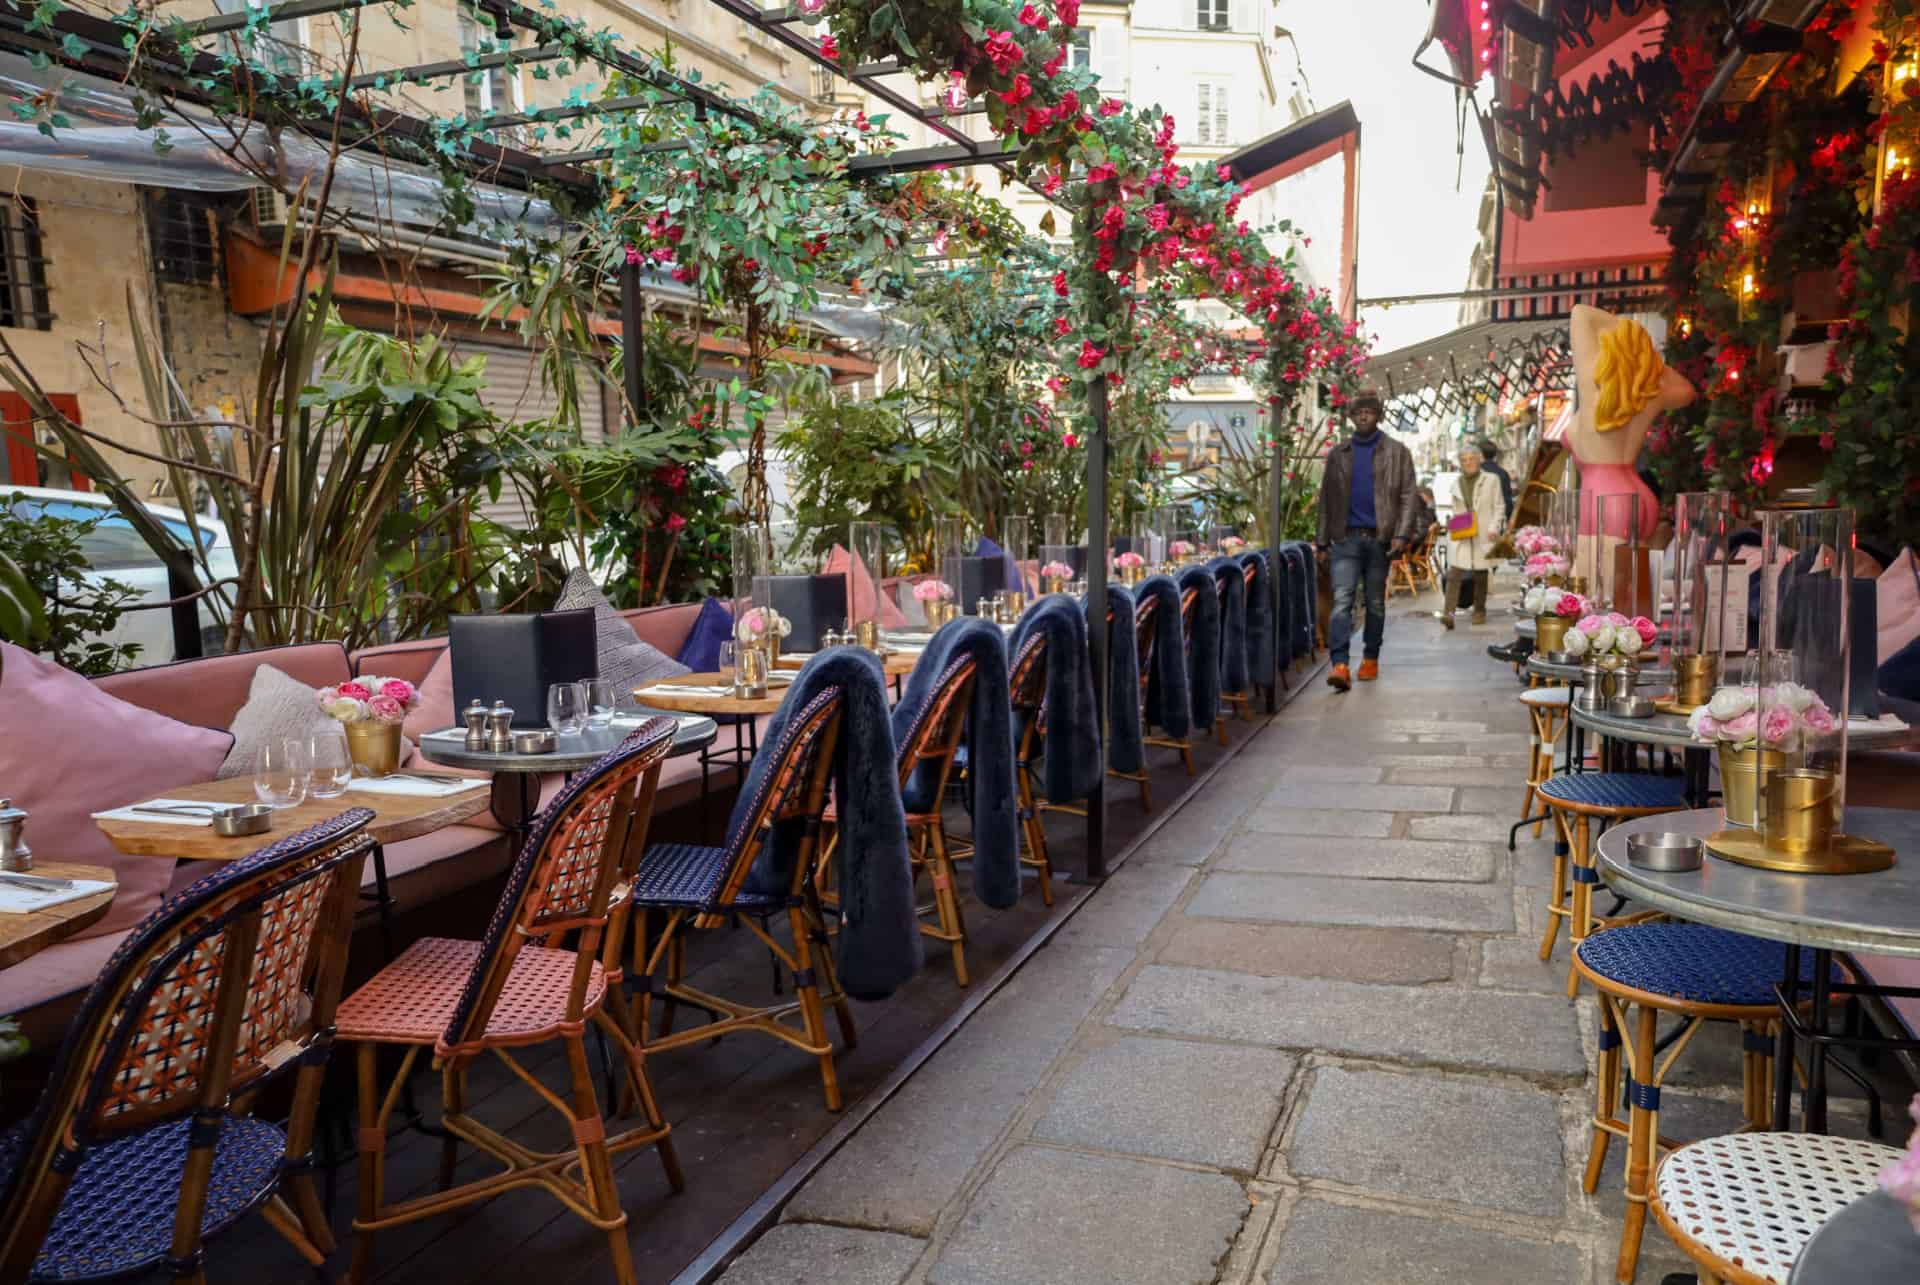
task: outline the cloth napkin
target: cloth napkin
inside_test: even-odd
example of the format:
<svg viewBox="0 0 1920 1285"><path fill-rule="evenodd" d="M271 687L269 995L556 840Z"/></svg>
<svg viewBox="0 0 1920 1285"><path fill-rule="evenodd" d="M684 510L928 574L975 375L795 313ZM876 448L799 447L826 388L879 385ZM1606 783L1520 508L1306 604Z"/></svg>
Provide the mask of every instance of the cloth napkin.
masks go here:
<svg viewBox="0 0 1920 1285"><path fill-rule="evenodd" d="M488 788L491 782L485 778L477 778L441 781L427 781L409 778L368 778L356 777L348 785L348 790L379 794L430 797L447 797L475 789Z"/></svg>
<svg viewBox="0 0 1920 1285"><path fill-rule="evenodd" d="M205 811L196 814L180 813L165 814L136 812L132 809L140 807L173 807L188 806L205 808L209 806L205 800L180 799L163 797L144 800L118 808L91 814L94 820L119 820L149 823L210 827L211 815Z"/></svg>
<svg viewBox="0 0 1920 1285"><path fill-rule="evenodd" d="M113 881L73 880L73 888L31 891L0 879L0 913L22 914L45 910L115 888Z"/></svg>

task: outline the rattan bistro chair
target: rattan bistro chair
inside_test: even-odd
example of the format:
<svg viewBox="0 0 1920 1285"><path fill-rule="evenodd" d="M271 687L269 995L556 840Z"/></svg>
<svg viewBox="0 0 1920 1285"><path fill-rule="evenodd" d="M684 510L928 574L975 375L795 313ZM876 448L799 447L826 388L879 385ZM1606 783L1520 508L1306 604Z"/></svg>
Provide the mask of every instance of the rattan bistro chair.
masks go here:
<svg viewBox="0 0 1920 1285"><path fill-rule="evenodd" d="M1658 1117L1663 1079L1706 1020L1736 1022L1743 1033L1743 1112L1748 1129L1767 1129L1770 1120L1774 1033L1779 1018L1773 987L1784 971L1786 945L1695 923L1641 922L1600 931L1575 945L1574 972L1594 986L1601 1012L1596 1098L1584 1190L1595 1192L1612 1137L1626 1139L1625 1189L1627 1204L1615 1276L1623 1283L1634 1279L1647 1213L1650 1177L1658 1152L1678 1145L1658 1135ZM1665 1045L1656 1045L1656 1021L1662 1013L1678 1017L1682 1024ZM1623 1058L1625 1063L1628 1119L1618 1118ZM1811 981L1812 952L1802 955L1802 981Z"/></svg>
<svg viewBox="0 0 1920 1285"><path fill-rule="evenodd" d="M1596 928L1632 921L1637 915L1617 919L1592 913L1592 891L1601 882L1593 854L1592 823L1597 819L1604 825L1684 808L1684 783L1681 778L1637 773L1578 772L1557 774L1535 788L1538 799L1552 812L1560 835L1571 837L1570 852L1561 854L1557 843L1549 894L1547 924L1539 954L1541 961L1550 960L1560 920L1568 920L1570 938L1576 947ZM1577 994L1579 972L1569 969L1568 998Z"/></svg>
<svg viewBox="0 0 1920 1285"><path fill-rule="evenodd" d="M1533 811L1537 791L1553 776L1556 748L1568 725L1571 706L1572 689L1565 686L1529 688L1518 697L1528 713L1531 725L1531 750L1519 822L1509 831L1509 850L1513 851L1518 832L1530 823L1534 826L1534 837L1539 839L1544 823L1553 817L1550 810ZM1565 834L1560 834L1559 855L1565 856ZM1556 834L1561 829L1556 819Z"/></svg>
<svg viewBox="0 0 1920 1285"><path fill-rule="evenodd" d="M1036 868L1043 904L1053 905L1051 869L1036 777L1043 757L1046 725L1045 699L1048 651L1044 633L1034 632L1014 659L1008 681L1015 728L1015 775L1018 811L1024 843L1020 863Z"/></svg>
<svg viewBox="0 0 1920 1285"><path fill-rule="evenodd" d="M856 1039L850 1008L838 984L815 878L825 810L844 703L842 690L830 687L789 720L777 744L763 745L758 753L773 755L756 798L750 801L723 847L673 843L652 845L642 857L632 891L633 967L627 985L638 993L631 1031L646 1053L657 1053L708 1041L733 1031L750 1030L774 1037L818 1058L826 1106L837 1111L843 1105L823 1010L834 1007L845 1046L852 1048ZM794 976L795 1000L771 1005L744 1004L689 985L685 978L685 933L743 922ZM797 828L802 836L786 893L777 895L749 890L748 878L777 826ZM675 1007L682 1003L712 1015L711 1021L678 1033L671 1029ZM790 928L790 946L774 938L765 922L784 911ZM662 1006L659 1032L647 1031L656 999ZM801 1029L782 1020L798 1011Z"/></svg>
<svg viewBox="0 0 1920 1285"><path fill-rule="evenodd" d="M1216 729L1221 745L1227 744L1227 709L1232 709L1242 721L1252 719L1252 689L1233 692L1225 691L1225 660L1228 638L1223 604L1219 644L1222 685L1220 697L1221 710L1216 723ZM1252 576L1252 568L1222 567L1215 574L1215 587L1224 605L1227 595L1226 583L1228 575L1240 578L1244 586Z"/></svg>
<svg viewBox="0 0 1920 1285"><path fill-rule="evenodd" d="M104 1280L163 1268L176 1278L203 1281L203 1243L255 1209L314 1267L334 1245L309 1174L314 1121L365 856L374 845L363 833L372 811L353 808L211 873L166 901L133 930L113 954L79 1010L31 1119L0 1137L0 1281ZM289 1068L296 1076L288 1129L249 1116L243 1106L266 1081Z"/></svg>
<svg viewBox="0 0 1920 1285"><path fill-rule="evenodd" d="M606 1008L607 981L600 953L642 777L651 783L672 746L674 720L650 719L591 768L575 776L541 813L524 842L483 941L421 938L340 1005L339 1037L356 1043L359 1105L359 1205L350 1280L367 1280L376 1232L479 1203L519 1187L539 1186L608 1238L616 1281L632 1285L636 1277L610 1158L616 1153L653 1144L675 1191L684 1186L669 1134L648 1082L641 1050ZM385 1149L388 1120L423 1049L442 1067L444 1147L438 1191L390 1205L385 1192ZM533 1152L467 1113L467 1074L474 1059L491 1052L568 1122L574 1146L555 1152ZM645 1123L609 1139L584 1040L589 1022L601 1029L623 1051L629 1088L644 1111ZM570 1082L564 1096L547 1088L513 1055L515 1049L558 1040L564 1045ZM452 1185L457 1146L462 1140L501 1162L505 1168L457 1187ZM382 1089L376 1057L384 1044L405 1048L395 1077Z"/></svg>
<svg viewBox="0 0 1920 1285"><path fill-rule="evenodd" d="M1134 631L1138 677L1138 694L1143 732L1146 725L1146 695L1151 675L1158 606L1158 600L1150 596L1135 600L1135 618ZM1143 811L1152 813L1151 776L1143 766L1140 771L1128 772L1109 767L1108 775L1136 783ZM1112 613L1108 612L1109 627L1112 622Z"/></svg>

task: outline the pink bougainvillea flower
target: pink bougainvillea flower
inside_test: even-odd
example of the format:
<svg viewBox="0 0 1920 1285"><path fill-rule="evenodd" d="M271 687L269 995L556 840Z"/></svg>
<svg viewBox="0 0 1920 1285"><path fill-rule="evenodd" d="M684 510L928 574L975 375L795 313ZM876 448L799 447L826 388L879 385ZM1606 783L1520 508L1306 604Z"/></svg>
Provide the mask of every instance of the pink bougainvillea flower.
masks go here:
<svg viewBox="0 0 1920 1285"><path fill-rule="evenodd" d="M1087 174L1087 182L1094 183L1111 180L1117 177L1117 170L1112 164L1103 162L1090 168Z"/></svg>
<svg viewBox="0 0 1920 1285"><path fill-rule="evenodd" d="M1056 76L1064 65L1068 56L1067 46L1063 43L1053 56L1042 67L1043 74L1050 79Z"/></svg>
<svg viewBox="0 0 1920 1285"><path fill-rule="evenodd" d="M838 60L840 53L836 37L829 32L820 36L819 47L821 55L828 60Z"/></svg>
<svg viewBox="0 0 1920 1285"><path fill-rule="evenodd" d="M1024 136L1032 136L1043 132L1051 120L1046 111L1028 107L1020 125L1020 133Z"/></svg>
<svg viewBox="0 0 1920 1285"><path fill-rule="evenodd" d="M1062 442L1063 446L1068 449L1076 448L1079 444L1079 440L1076 434L1068 432L1063 435Z"/></svg>
<svg viewBox="0 0 1920 1285"><path fill-rule="evenodd" d="M1226 163L1222 163L1217 166L1216 171L1217 178L1223 182L1232 182L1232 171L1230 166Z"/></svg>
<svg viewBox="0 0 1920 1285"><path fill-rule="evenodd" d="M1098 107L1098 114L1102 117L1110 117L1118 114L1125 110L1125 103L1121 100L1113 98L1106 98L1101 100Z"/></svg>
<svg viewBox="0 0 1920 1285"><path fill-rule="evenodd" d="M1023 471L1031 471L1034 466L1034 462L1030 459L1025 459L1021 461L1021 467Z"/></svg>
<svg viewBox="0 0 1920 1285"><path fill-rule="evenodd" d="M642 263L643 257L637 247L630 243L625 246L625 262L630 266L638 266Z"/></svg>
<svg viewBox="0 0 1920 1285"><path fill-rule="evenodd" d="M1032 86L1029 78L1024 72L1015 75L1011 88L997 95L1002 102L1010 106L1016 106L1032 96Z"/></svg>
<svg viewBox="0 0 1920 1285"><path fill-rule="evenodd" d="M1055 334L1063 337L1069 335L1072 331L1072 323L1068 317L1063 316L1055 319L1054 324Z"/></svg>
<svg viewBox="0 0 1920 1285"><path fill-rule="evenodd" d="M1049 173L1041 183L1041 191L1047 195L1054 195L1059 193L1064 185L1064 181L1058 173Z"/></svg>
<svg viewBox="0 0 1920 1285"><path fill-rule="evenodd" d="M1077 364L1084 369L1092 369L1098 367L1105 358L1105 352L1096 346L1089 340L1083 340L1082 348L1077 358Z"/></svg>
<svg viewBox="0 0 1920 1285"><path fill-rule="evenodd" d="M1077 27L1081 0L1056 0L1054 7L1055 16L1061 25L1068 28Z"/></svg>
<svg viewBox="0 0 1920 1285"><path fill-rule="evenodd" d="M671 534L676 534L685 528L687 520L683 514L673 513L666 518L664 525L666 530Z"/></svg>
<svg viewBox="0 0 1920 1285"><path fill-rule="evenodd" d="M949 112L958 112L964 110L968 102L969 96L966 73L957 70L949 73L949 82L943 93L943 102Z"/></svg>
<svg viewBox="0 0 1920 1285"><path fill-rule="evenodd" d="M1011 31L989 31L983 50L985 56L999 74L1005 75L1023 59L1024 52Z"/></svg>
<svg viewBox="0 0 1920 1285"><path fill-rule="evenodd" d="M1056 271L1051 280L1054 292L1058 297L1067 298L1069 293L1068 279L1065 271Z"/></svg>
<svg viewBox="0 0 1920 1285"><path fill-rule="evenodd" d="M1021 8L1017 18L1018 22L1028 27L1044 31L1047 25L1047 19L1030 0Z"/></svg>

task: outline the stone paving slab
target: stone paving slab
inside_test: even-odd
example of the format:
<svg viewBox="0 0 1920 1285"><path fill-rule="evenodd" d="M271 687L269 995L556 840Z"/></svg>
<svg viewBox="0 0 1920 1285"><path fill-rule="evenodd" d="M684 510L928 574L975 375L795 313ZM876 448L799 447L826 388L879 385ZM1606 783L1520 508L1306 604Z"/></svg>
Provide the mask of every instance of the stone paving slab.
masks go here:
<svg viewBox="0 0 1920 1285"><path fill-rule="evenodd" d="M1573 1009L1564 999L1441 987L1379 986L1324 979L1272 978L1155 964L1139 972L1108 1019L1113 1026L1292 1049L1309 1049L1423 1064L1569 1078L1582 1078L1587 1067Z"/></svg>
<svg viewBox="0 0 1920 1285"><path fill-rule="evenodd" d="M1294 1057L1265 1049L1128 1036L1090 1053L1055 1090L1052 1105L1034 1130L1034 1138L1079 1147L1190 1162L1249 1173L1255 1172L1296 1065Z"/></svg>
<svg viewBox="0 0 1920 1285"><path fill-rule="evenodd" d="M1268 1278L1270 1285L1337 1285L1384 1282L1396 1285L1541 1285L1575 1281L1582 1275L1582 1253L1573 1245L1546 1243L1437 1219L1308 1199L1295 1208L1280 1236L1278 1258Z"/></svg>
<svg viewBox="0 0 1920 1285"><path fill-rule="evenodd" d="M1481 883L1492 879L1506 854L1492 845L1400 839L1366 840L1349 842L1318 837L1243 833L1222 845L1211 866L1216 869L1274 874L1310 874L1362 879Z"/></svg>
<svg viewBox="0 0 1920 1285"><path fill-rule="evenodd" d="M1180 865L1136 865L1131 861L1111 876L1091 900L1072 917L1054 940L1057 945L1123 947L1136 951L1175 903L1193 876L1193 870Z"/></svg>
<svg viewBox="0 0 1920 1285"><path fill-rule="evenodd" d="M1506 817L1509 825L1518 820L1522 794L1521 783L1517 778L1513 785L1496 787L1482 786L1469 786L1457 790L1457 804L1452 810L1461 814L1484 814ZM1432 811L1443 811L1447 809L1425 809Z"/></svg>
<svg viewBox="0 0 1920 1285"><path fill-rule="evenodd" d="M1446 980L1453 975L1454 940L1445 934L1413 930L1293 926L1281 932L1267 926L1219 920L1182 919L1158 957L1164 963L1265 975L1322 976L1358 981L1412 984Z"/></svg>
<svg viewBox="0 0 1920 1285"><path fill-rule="evenodd" d="M787 1223L772 1228L720 1277L721 1285L799 1285L803 1282L832 1282L836 1285L898 1285L910 1275L927 1244L923 1240L891 1233L816 1224Z"/></svg>
<svg viewBox="0 0 1920 1285"><path fill-rule="evenodd" d="M1383 769L1377 765L1299 763L1283 767L1281 775L1283 780L1291 782L1309 782L1343 784L1372 784L1380 782Z"/></svg>
<svg viewBox="0 0 1920 1285"><path fill-rule="evenodd" d="M1250 1207L1242 1187L1229 1177L1118 1157L1095 1156L1028 1146L1007 1155L979 1190L928 1277L932 1285L1210 1285Z"/></svg>
<svg viewBox="0 0 1920 1285"><path fill-rule="evenodd" d="M1504 768L1474 768L1449 764L1415 768L1399 768L1388 771L1387 783L1406 785L1434 785L1464 787L1497 788L1514 776Z"/></svg>
<svg viewBox="0 0 1920 1285"><path fill-rule="evenodd" d="M1527 991L1547 995L1565 995L1568 964L1564 949L1556 950L1553 960L1544 962L1539 959L1538 938L1502 937L1483 942L1479 978L1479 985L1496 989Z"/></svg>
<svg viewBox="0 0 1920 1285"><path fill-rule="evenodd" d="M1136 956L1133 949L1050 948L1044 949L805 1184L788 1207L788 1216L801 1221L825 1221L929 1235L941 1210L953 1198L1096 1003Z"/></svg>
<svg viewBox="0 0 1920 1285"><path fill-rule="evenodd" d="M1403 812L1446 812L1452 810L1454 791L1445 787L1423 786L1360 785L1282 780L1265 798L1264 807L1302 807L1345 810Z"/></svg>
<svg viewBox="0 0 1920 1285"><path fill-rule="evenodd" d="M1385 838L1392 831L1393 813L1314 808L1272 807L1262 806L1248 813L1243 821L1243 829L1262 833L1316 836L1339 838Z"/></svg>
<svg viewBox="0 0 1920 1285"><path fill-rule="evenodd" d="M1565 1208L1565 1159L1562 1152L1557 1094L1530 1086L1431 1074L1403 1074L1325 1066L1316 1069L1288 1151L1287 1167L1295 1177L1325 1179L1408 1200L1455 1202L1469 1208L1499 1210L1523 1216L1558 1217Z"/></svg>
<svg viewBox="0 0 1920 1285"><path fill-rule="evenodd" d="M1512 797L1516 809L1511 817L1487 814L1414 816L1408 819L1407 832L1410 837L1420 839L1497 842L1504 844L1508 836L1509 828L1518 817L1517 807L1519 796L1517 790Z"/></svg>
<svg viewBox="0 0 1920 1285"><path fill-rule="evenodd" d="M1190 916L1273 922L1409 928L1497 933L1512 931L1515 922L1510 890L1497 884L1457 884L1302 875L1289 877L1230 872L1208 875L1186 909Z"/></svg>

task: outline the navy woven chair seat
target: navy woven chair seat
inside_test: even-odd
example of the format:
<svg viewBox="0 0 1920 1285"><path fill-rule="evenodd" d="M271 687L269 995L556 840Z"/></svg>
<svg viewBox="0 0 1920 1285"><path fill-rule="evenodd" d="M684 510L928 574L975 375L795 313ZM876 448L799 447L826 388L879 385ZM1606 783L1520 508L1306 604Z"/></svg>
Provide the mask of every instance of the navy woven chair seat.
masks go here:
<svg viewBox="0 0 1920 1285"><path fill-rule="evenodd" d="M727 848L680 843L650 844L633 883L634 904L699 910L718 909L756 910L785 906L786 900L743 889L724 907L715 906L715 898L731 866L733 855Z"/></svg>
<svg viewBox="0 0 1920 1285"><path fill-rule="evenodd" d="M1684 782L1682 778L1643 773L1613 773L1587 772L1555 775L1538 787L1538 794L1548 800L1592 807L1607 807L1629 809L1678 809L1684 806Z"/></svg>
<svg viewBox="0 0 1920 1285"><path fill-rule="evenodd" d="M189 1120L181 1119L95 1145L86 1152L35 1260L32 1280L73 1280L125 1275L161 1267L168 1256L178 1195L188 1153ZM285 1153L286 1137L274 1124L246 1117L228 1117L219 1132L202 1225L202 1237L211 1238L257 1206L274 1188ZM0 1189L6 1188L27 1144L25 1124L0 1135Z"/></svg>
<svg viewBox="0 0 1920 1285"><path fill-rule="evenodd" d="M1775 1005L1773 985L1784 977L1785 944L1694 923L1652 922L1619 926L1588 937L1575 947L1580 961L1595 974L1622 987L1693 1004L1770 1008ZM1812 981L1812 951L1806 951L1801 958L1801 981ZM1840 969L1833 968L1831 981L1842 981Z"/></svg>

